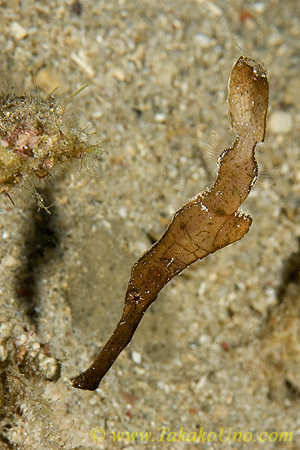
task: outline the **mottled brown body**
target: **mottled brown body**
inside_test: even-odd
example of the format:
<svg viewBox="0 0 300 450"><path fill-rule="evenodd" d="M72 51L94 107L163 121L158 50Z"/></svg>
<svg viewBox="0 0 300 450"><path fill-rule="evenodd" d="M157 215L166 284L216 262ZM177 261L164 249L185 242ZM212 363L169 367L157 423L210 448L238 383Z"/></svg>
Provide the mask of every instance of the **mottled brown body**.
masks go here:
<svg viewBox="0 0 300 450"><path fill-rule="evenodd" d="M229 111L232 125L237 136L233 146L223 151L219 161L219 170L215 184L178 210L162 238L151 247L137 262L133 267L126 295L122 317L113 334L93 363L85 372L72 379L72 384L75 388L92 390L96 388L119 354L130 341L143 315L152 302L156 300L158 293L169 281L192 263L240 239L247 233L252 221L251 217L238 209L248 195L257 177L257 165L254 154L256 144L264 140L268 102L268 83L263 66L251 59L241 56L233 67L229 85Z"/></svg>

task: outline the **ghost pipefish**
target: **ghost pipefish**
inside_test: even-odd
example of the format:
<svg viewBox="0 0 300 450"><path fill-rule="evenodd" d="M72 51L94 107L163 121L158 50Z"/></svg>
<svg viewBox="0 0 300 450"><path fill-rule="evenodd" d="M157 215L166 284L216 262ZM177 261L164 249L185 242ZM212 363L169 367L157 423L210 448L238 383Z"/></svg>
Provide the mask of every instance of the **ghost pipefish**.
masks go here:
<svg viewBox="0 0 300 450"><path fill-rule="evenodd" d="M251 217L238 208L248 195L257 177L258 168L254 153L256 144L264 140L268 102L268 81L264 67L255 60L241 56L234 64L229 82L229 92L228 101L230 120L236 135L236 139L232 146L224 150L219 158L217 178L214 185L202 192L175 213L174 217L164 234L133 266L126 294L122 316L112 335L89 368L71 380L72 386L79 389L95 390L120 353L129 343L146 310L156 299L161 289L174 277L194 262L242 238L248 231L252 221Z"/></svg>

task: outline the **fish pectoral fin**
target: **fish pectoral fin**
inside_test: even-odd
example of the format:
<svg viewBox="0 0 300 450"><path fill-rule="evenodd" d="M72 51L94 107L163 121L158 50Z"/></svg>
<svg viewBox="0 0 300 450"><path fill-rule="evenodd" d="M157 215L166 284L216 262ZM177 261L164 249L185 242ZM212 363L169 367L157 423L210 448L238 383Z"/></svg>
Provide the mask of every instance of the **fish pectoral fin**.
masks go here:
<svg viewBox="0 0 300 450"><path fill-rule="evenodd" d="M227 217L227 219L221 227L218 232L215 238L214 242L214 246L215 250L222 248L228 245L241 239L248 231L252 222L251 216L241 210L239 210Z"/></svg>

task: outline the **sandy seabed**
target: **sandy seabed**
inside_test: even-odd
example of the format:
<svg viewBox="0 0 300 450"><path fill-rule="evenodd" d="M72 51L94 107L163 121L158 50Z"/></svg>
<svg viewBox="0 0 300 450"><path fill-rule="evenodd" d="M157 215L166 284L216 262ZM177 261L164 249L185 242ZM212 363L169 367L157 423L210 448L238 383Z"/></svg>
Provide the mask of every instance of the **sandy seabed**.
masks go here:
<svg viewBox="0 0 300 450"><path fill-rule="evenodd" d="M296 0L244 1L173 0L167 1L51 1L0 0L0 59L2 90L33 95L54 91L61 105L86 82L89 86L68 104L65 119L95 134L100 144L99 154L61 168L44 180L29 180L24 186L11 191L14 207L5 196L0 197L1 264L0 295L0 449L189 449L300 449L300 308L299 299L300 175L299 140L300 113L300 3ZM123 352L95 393L72 389L68 379L87 367L111 333L120 316L131 267L144 251L163 233L174 212L188 200L214 182L216 157L235 139L230 132L227 105L227 82L233 64L241 54L260 60L267 69L270 86L270 103L266 141L256 149L261 176L242 208L254 218L247 237L194 265L166 286L144 318L130 346ZM52 214L38 207L33 185Z"/></svg>

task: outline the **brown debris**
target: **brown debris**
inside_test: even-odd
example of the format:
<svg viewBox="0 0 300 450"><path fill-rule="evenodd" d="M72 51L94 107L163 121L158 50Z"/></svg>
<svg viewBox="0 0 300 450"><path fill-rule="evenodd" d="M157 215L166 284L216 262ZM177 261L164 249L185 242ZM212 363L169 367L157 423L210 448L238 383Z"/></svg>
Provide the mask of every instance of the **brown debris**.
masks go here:
<svg viewBox="0 0 300 450"><path fill-rule="evenodd" d="M80 389L95 390L122 350L127 346L146 310L156 299L159 292L169 281L192 263L240 239L247 233L252 221L251 217L243 212L239 208L248 195L257 177L257 164L254 154L256 143L264 141L268 100L268 83L265 70L257 61L241 56L233 66L229 86L229 110L232 126L236 134L236 140L232 146L223 151L219 159L219 170L215 184L199 194L177 212L163 236L137 262L133 267L125 299L125 303L122 316L114 332L93 363L87 370L71 380L73 387Z"/></svg>

